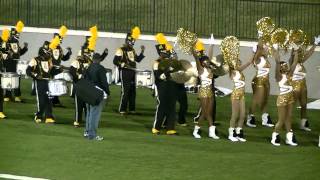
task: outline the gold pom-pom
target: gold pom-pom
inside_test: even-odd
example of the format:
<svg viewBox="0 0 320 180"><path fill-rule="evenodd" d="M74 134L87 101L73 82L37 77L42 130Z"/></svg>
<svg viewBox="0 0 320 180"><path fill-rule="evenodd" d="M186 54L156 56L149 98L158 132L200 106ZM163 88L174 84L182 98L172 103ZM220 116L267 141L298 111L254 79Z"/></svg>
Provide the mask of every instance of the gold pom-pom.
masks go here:
<svg viewBox="0 0 320 180"><path fill-rule="evenodd" d="M235 36L228 36L226 37L225 37L221 44L220 49L223 55L223 59L225 60L226 64L228 64L230 68L235 68L235 66L237 63L239 59L240 48L239 41Z"/></svg>
<svg viewBox="0 0 320 180"><path fill-rule="evenodd" d="M304 42L305 34L301 29L297 29L299 30L290 30L289 37L289 41L292 45L293 43L299 46Z"/></svg>
<svg viewBox="0 0 320 180"><path fill-rule="evenodd" d="M196 51L199 51L197 52L205 50L204 45L202 41L198 40L195 45L195 46Z"/></svg>
<svg viewBox="0 0 320 180"><path fill-rule="evenodd" d="M264 34L269 34L275 29L275 25L270 17L264 17L262 18L256 22L258 32L260 32Z"/></svg>
<svg viewBox="0 0 320 180"><path fill-rule="evenodd" d="M7 42L10 36L10 31L7 29L3 29L2 33L1 38L4 42Z"/></svg>
<svg viewBox="0 0 320 180"><path fill-rule="evenodd" d="M22 32L22 31L24 27L24 23L22 21L18 21L16 25L16 30L18 33Z"/></svg>
<svg viewBox="0 0 320 180"><path fill-rule="evenodd" d="M171 51L173 48L173 46L169 43L167 43L165 44L166 48L167 51Z"/></svg>
<svg viewBox="0 0 320 180"><path fill-rule="evenodd" d="M155 36L157 42L159 43L157 44L167 44L167 41L163 33L159 33Z"/></svg>
<svg viewBox="0 0 320 180"><path fill-rule="evenodd" d="M56 49L60 42L60 40L58 36L55 36L51 41L49 45L49 48L53 50Z"/></svg>
<svg viewBox="0 0 320 180"><path fill-rule="evenodd" d="M289 39L289 34L287 30L283 28L277 28L271 35L271 44L278 44L280 47L285 48L287 47Z"/></svg>
<svg viewBox="0 0 320 180"><path fill-rule="evenodd" d="M67 31L68 31L67 27L63 25L63 26L60 27L59 35L63 38L65 37Z"/></svg>
<svg viewBox="0 0 320 180"><path fill-rule="evenodd" d="M177 39L176 41L179 46L180 49L186 54L191 54L192 50L193 52L194 45L197 41L198 39L196 34L189 31L183 28L179 28L177 31Z"/></svg>
<svg viewBox="0 0 320 180"><path fill-rule="evenodd" d="M98 35L98 30L97 26L94 26L89 29L91 34L91 36L97 37Z"/></svg>
<svg viewBox="0 0 320 180"><path fill-rule="evenodd" d="M132 38L137 39L138 39L141 33L139 27L138 28L137 26L133 28L131 32L131 34Z"/></svg>
<svg viewBox="0 0 320 180"><path fill-rule="evenodd" d="M96 50L95 49L96 43L97 38L93 36L89 38L88 41L89 41L88 48L89 49L92 51Z"/></svg>

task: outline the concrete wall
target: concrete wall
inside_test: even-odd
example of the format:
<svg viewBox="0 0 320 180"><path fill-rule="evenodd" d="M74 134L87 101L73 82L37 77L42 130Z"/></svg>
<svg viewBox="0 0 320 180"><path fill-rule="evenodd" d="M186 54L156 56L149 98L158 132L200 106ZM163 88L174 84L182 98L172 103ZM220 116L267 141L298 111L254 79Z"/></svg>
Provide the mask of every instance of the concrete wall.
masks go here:
<svg viewBox="0 0 320 180"><path fill-rule="evenodd" d="M320 52L318 51L313 54L313 55L305 64L308 74L307 72L308 98L320 98L320 73L315 66L320 66ZM38 48L42 45L45 40L51 40L53 34L28 32L21 33L21 42L29 42L29 51L21 58L24 60L29 60L33 57L37 55ZM120 38L108 38L102 37L98 39L96 49L97 52L102 52L105 47L109 48L109 53L108 57L104 60L102 64L107 68L114 69L114 66L112 62L114 56L115 50L123 44L124 39ZM146 69L151 70L151 66L153 61L158 57L154 46L156 41L144 40L138 40L136 43L135 48L138 53L140 52L140 47L142 44L146 46L145 56L147 57L138 65L138 69ZM62 47L65 48L70 46L73 52L71 60L74 59L84 41L84 36L73 35L69 35L63 40ZM246 92L252 92L251 85L251 81L255 73L255 69L251 66L244 71L246 79ZM278 91L278 87L275 81L274 74L274 69L275 65L273 60L271 58L270 60L272 67L270 78L271 84L271 94L276 94ZM232 84L228 76L219 77L216 81L216 85L232 89ZM240 49L240 57L243 62L248 61L249 56L252 52L251 48L242 46ZM178 55L180 59L185 59L190 61L194 61L192 56L184 55L181 51L177 50ZM218 46L214 47L214 53L220 53ZM70 65L70 60L62 64L68 66ZM287 60L287 57L283 58Z"/></svg>

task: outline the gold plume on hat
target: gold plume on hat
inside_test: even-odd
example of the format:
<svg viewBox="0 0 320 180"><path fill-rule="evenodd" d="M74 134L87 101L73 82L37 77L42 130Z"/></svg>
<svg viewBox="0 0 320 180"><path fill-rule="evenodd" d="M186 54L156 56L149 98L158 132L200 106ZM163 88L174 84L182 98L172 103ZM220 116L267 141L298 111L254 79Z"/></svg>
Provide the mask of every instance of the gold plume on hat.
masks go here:
<svg viewBox="0 0 320 180"><path fill-rule="evenodd" d="M88 39L89 43L88 45L88 49L94 51L95 50L96 42L97 38L93 36Z"/></svg>
<svg viewBox="0 0 320 180"><path fill-rule="evenodd" d="M221 43L220 49L223 55L223 58L229 66L230 67L234 69L238 61L239 57L240 49L239 40L234 36L226 36Z"/></svg>
<svg viewBox="0 0 320 180"><path fill-rule="evenodd" d="M196 51L200 52L198 51L204 51L205 50L203 42L201 40L197 40L197 41L195 45L195 46Z"/></svg>
<svg viewBox="0 0 320 180"><path fill-rule="evenodd" d="M68 30L66 26L62 25L60 28L59 35L63 38L64 38Z"/></svg>
<svg viewBox="0 0 320 180"><path fill-rule="evenodd" d="M49 45L49 48L53 50L56 49L60 42L60 40L58 36L55 36L51 41Z"/></svg>
<svg viewBox="0 0 320 180"><path fill-rule="evenodd" d="M97 26L94 26L89 29L89 30L91 34L91 36L96 37L98 36L98 30Z"/></svg>
<svg viewBox="0 0 320 180"><path fill-rule="evenodd" d="M287 47L289 39L289 35L288 31L284 28L277 28L271 35L271 44L278 44L280 47L285 48Z"/></svg>
<svg viewBox="0 0 320 180"><path fill-rule="evenodd" d="M138 28L137 26L133 28L131 32L131 34L132 38L137 39L138 39L141 33L139 27Z"/></svg>
<svg viewBox="0 0 320 180"><path fill-rule="evenodd" d="M3 29L2 33L1 38L4 42L7 42L9 38L10 34L10 33L9 29Z"/></svg>
<svg viewBox="0 0 320 180"><path fill-rule="evenodd" d="M157 35L156 33L155 39L156 37L156 41L159 43L157 44L167 44L167 41L163 33L158 33Z"/></svg>
<svg viewBox="0 0 320 180"><path fill-rule="evenodd" d="M24 24L21 20L17 22L16 26L16 30L18 33L22 32L22 31L24 27Z"/></svg>

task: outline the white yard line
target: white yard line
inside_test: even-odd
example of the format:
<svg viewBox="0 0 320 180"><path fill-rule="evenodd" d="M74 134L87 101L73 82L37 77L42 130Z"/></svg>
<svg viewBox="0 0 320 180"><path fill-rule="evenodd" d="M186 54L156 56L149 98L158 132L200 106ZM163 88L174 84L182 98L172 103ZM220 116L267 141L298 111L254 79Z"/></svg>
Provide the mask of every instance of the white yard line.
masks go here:
<svg viewBox="0 0 320 180"><path fill-rule="evenodd" d="M58 33L60 29L46 28L28 27L24 27L23 32L36 33L47 33L49 34ZM116 38L124 39L126 37L126 33L121 33L103 32L99 32L98 35L99 37ZM69 29L67 32L67 35L85 36L89 36L91 32L87 31L77 30L73 30ZM251 47L257 44L257 42L253 41L240 41L240 46L245 47ZM155 41L155 39L154 35L142 35L138 38L141 40ZM9 29L15 26L0 25L0 30L2 30L6 28ZM177 39L173 36L166 36L167 40L173 42ZM220 45L222 40L220 39L215 39L214 45ZM209 39L202 39L200 38L203 42L205 44L209 44ZM315 51L320 51L320 46L316 47ZM209 38L209 34L208 37Z"/></svg>
<svg viewBox="0 0 320 180"><path fill-rule="evenodd" d="M2 178L14 180L50 180L48 179L40 178L36 178L24 176L20 176L8 174L0 174L0 178Z"/></svg>

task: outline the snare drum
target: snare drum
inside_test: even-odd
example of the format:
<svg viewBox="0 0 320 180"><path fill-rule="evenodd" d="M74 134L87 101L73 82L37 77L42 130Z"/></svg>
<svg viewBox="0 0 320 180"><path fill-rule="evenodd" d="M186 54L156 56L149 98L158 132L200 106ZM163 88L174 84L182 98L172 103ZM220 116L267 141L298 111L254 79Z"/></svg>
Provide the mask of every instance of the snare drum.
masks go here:
<svg viewBox="0 0 320 180"><path fill-rule="evenodd" d="M111 84L113 82L112 75L112 70L111 69L107 69L106 67L106 75L108 84Z"/></svg>
<svg viewBox="0 0 320 180"><path fill-rule="evenodd" d="M152 75L151 71L146 70L144 71L138 71L136 74L136 84L139 86L146 86L144 87L152 86Z"/></svg>
<svg viewBox="0 0 320 180"><path fill-rule="evenodd" d="M70 82L72 81L72 77L71 77L70 73L66 72L61 72L63 73L60 73L54 76L54 79L59 80L64 80Z"/></svg>
<svg viewBox="0 0 320 180"><path fill-rule="evenodd" d="M26 76L26 70L28 66L28 61L26 61L18 60L17 65L17 74L20 75Z"/></svg>
<svg viewBox="0 0 320 180"><path fill-rule="evenodd" d="M5 72L7 73L2 73L1 78L1 85L2 89L15 89L19 88L19 75L15 73L9 72Z"/></svg>
<svg viewBox="0 0 320 180"><path fill-rule="evenodd" d="M67 93L67 85L66 81L62 80L49 80L48 84L49 90L49 95L52 96L59 96L63 95Z"/></svg>

